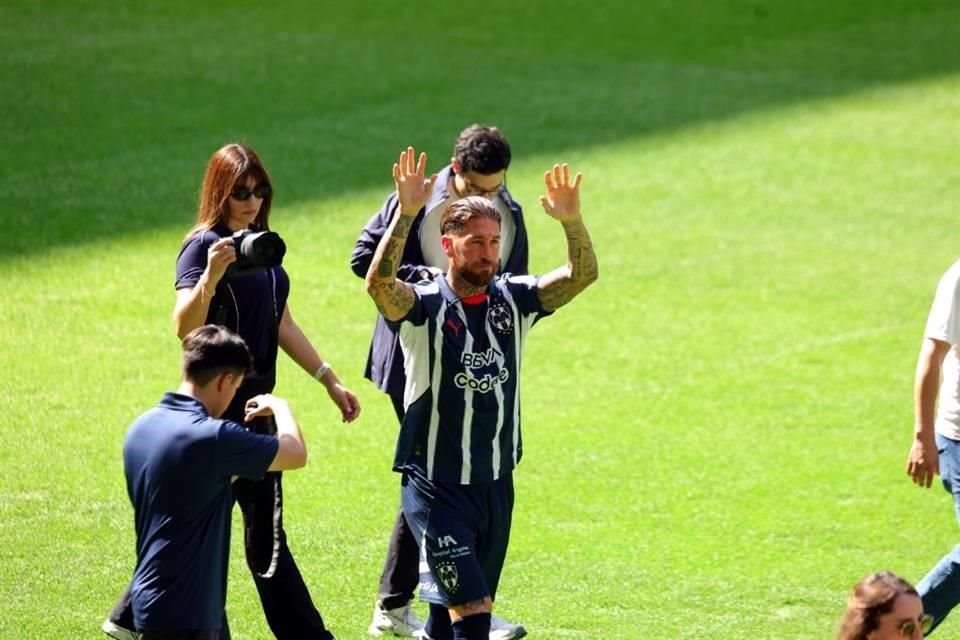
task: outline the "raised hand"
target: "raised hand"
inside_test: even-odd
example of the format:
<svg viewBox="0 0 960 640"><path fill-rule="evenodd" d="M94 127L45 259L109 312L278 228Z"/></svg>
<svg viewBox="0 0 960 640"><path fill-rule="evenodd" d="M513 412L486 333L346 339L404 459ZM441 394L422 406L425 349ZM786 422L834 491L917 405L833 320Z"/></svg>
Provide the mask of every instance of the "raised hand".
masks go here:
<svg viewBox="0 0 960 640"><path fill-rule="evenodd" d="M415 150L410 145L405 151L401 152L398 162L393 164L393 176L397 191L401 214L412 216L416 215L425 204L431 193L437 178L436 173L427 178L425 176L427 155L422 152L414 166Z"/></svg>
<svg viewBox="0 0 960 640"><path fill-rule="evenodd" d="M579 188L582 177L578 172L571 185L569 166L565 163L561 165L554 165L552 171L545 172L544 178L547 194L539 198L540 202L548 215L561 222L572 221L580 218L580 205Z"/></svg>

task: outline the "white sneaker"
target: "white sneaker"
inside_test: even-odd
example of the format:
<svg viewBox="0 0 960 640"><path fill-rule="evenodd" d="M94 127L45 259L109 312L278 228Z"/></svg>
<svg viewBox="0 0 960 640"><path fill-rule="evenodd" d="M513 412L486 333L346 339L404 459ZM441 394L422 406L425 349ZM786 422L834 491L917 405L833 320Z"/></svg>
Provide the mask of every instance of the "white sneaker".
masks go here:
<svg viewBox="0 0 960 640"><path fill-rule="evenodd" d="M140 634L133 631L118 626L109 619L108 619L101 625L101 630L108 636L117 640L140 640Z"/></svg>
<svg viewBox="0 0 960 640"><path fill-rule="evenodd" d="M368 633L373 636L380 637L387 635L402 637L421 638L424 633L424 623L413 610L409 601L404 607L387 610L383 608L382 604L379 600L375 606L372 621L368 628Z"/></svg>
<svg viewBox="0 0 960 640"><path fill-rule="evenodd" d="M491 614L491 621L489 637L490 640L516 640L524 637L528 634L522 625L513 624L494 614Z"/></svg>

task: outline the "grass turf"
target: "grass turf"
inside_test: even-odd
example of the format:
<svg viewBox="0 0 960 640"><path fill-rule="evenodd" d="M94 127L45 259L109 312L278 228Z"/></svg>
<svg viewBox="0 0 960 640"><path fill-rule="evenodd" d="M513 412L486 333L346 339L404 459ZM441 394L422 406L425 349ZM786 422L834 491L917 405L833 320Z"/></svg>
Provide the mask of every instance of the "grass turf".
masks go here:
<svg viewBox="0 0 960 640"><path fill-rule="evenodd" d="M960 106L960 13L951 2L799 3L726 1L710 3L489 2L477 7L432 3L407 12L385 2L262 5L7 2L0 6L0 196L0 272L6 287L0 311L0 348L8 373L0 399L0 463L6 472L0 499L0 638L91 637L133 569L133 535L119 455L124 427L177 379L177 348L170 322L174 254L192 219L198 181L209 153L228 140L242 137L260 151L276 184L274 227L288 240L293 315L365 405L360 423L342 427L318 385L283 359L280 386L308 428L312 465L286 478L286 523L292 548L326 619L339 638L363 638L398 491L389 463L395 427L388 401L360 377L374 310L345 264L357 232L389 190L389 166L402 144L415 143L440 167L458 130L474 120L499 124L514 144L510 188L528 212L534 271L545 271L563 260L562 234L535 206L543 169L565 159L584 172L585 215L600 257L601 282L532 334L523 375L526 457L518 472L514 535L499 598L503 615L524 623L535 638L828 638L850 585L867 571L889 567L916 581L958 538L948 498L939 491L917 492L901 473L910 430L912 367L936 280L957 254L953 231L959 195L960 137L954 120ZM239 640L270 637L235 543L227 608ZM960 626L952 619L937 634L949 638Z"/></svg>

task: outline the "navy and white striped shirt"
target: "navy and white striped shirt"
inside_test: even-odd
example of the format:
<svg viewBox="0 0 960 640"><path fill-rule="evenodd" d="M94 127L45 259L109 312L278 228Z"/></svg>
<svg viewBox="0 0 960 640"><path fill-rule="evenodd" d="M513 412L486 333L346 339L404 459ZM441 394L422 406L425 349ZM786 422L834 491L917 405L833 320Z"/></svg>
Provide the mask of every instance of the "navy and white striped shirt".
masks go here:
<svg viewBox="0 0 960 640"><path fill-rule="evenodd" d="M406 378L404 401L405 410L393 467L397 471L417 470L431 481L470 484L494 481L517 466L522 454L520 423L519 377L521 355L527 332L538 319L548 314L541 305L537 291L538 277L503 274L490 282L485 300L476 305L462 302L443 277L414 284L415 305L398 324Z"/></svg>

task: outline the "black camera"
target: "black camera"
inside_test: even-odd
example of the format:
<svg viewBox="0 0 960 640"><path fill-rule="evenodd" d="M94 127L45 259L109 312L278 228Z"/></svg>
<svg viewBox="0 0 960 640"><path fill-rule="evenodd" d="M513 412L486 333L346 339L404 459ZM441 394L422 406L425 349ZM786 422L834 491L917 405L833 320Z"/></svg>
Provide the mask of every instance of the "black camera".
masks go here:
<svg viewBox="0 0 960 640"><path fill-rule="evenodd" d="M249 274L267 268L281 265L286 251L286 246L284 242L276 232L268 231L255 231L248 229L238 231L232 236L236 253L236 260L228 270L228 275L232 276Z"/></svg>

